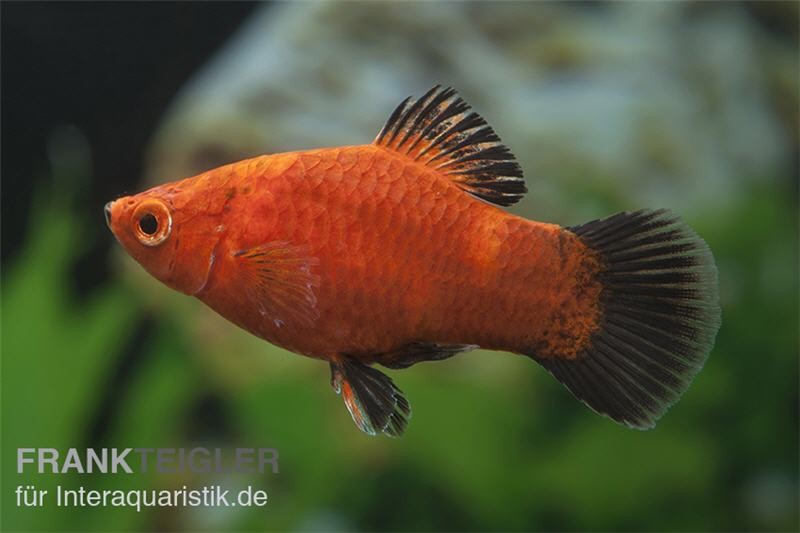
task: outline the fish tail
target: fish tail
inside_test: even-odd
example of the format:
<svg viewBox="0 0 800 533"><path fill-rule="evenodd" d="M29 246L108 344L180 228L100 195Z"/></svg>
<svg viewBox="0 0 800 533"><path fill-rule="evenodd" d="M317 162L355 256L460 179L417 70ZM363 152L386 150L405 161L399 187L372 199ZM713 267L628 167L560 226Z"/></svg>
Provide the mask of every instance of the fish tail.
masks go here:
<svg viewBox="0 0 800 533"><path fill-rule="evenodd" d="M683 394L711 351L721 321L718 294L717 269L711 252L704 240L669 210L641 210L621 213L568 228L587 247L595 259L594 281L598 284L595 329L581 352L567 356L530 354L579 399L595 411L627 426L640 429L650 428Z"/></svg>

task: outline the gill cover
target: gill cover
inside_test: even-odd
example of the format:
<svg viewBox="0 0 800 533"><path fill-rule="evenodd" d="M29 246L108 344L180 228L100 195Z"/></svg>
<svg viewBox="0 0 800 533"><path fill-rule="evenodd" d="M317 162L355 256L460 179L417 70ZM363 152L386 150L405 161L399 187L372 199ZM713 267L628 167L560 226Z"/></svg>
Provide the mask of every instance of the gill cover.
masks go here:
<svg viewBox="0 0 800 533"><path fill-rule="evenodd" d="M137 195L121 198L106 205L105 211L106 221L116 238L129 254L150 274L171 288L190 295L195 294L206 285L215 261L215 249L222 235L215 230L219 222L211 215L176 208L173 200L160 186Z"/></svg>

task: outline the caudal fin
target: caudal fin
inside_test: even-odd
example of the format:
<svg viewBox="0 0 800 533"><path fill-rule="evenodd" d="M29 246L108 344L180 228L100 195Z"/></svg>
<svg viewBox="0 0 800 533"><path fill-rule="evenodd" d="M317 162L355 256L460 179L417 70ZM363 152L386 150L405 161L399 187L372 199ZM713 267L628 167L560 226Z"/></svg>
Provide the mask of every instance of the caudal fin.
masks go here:
<svg viewBox="0 0 800 533"><path fill-rule="evenodd" d="M713 345L720 323L717 271L712 254L705 242L675 215L666 210L642 210L622 213L568 228L598 254L603 267L598 275L603 288L600 295L600 328L583 354L574 359L536 358L539 362L577 397L594 410L630 427L642 429L650 428L685 391L696 373L701 369Z"/></svg>

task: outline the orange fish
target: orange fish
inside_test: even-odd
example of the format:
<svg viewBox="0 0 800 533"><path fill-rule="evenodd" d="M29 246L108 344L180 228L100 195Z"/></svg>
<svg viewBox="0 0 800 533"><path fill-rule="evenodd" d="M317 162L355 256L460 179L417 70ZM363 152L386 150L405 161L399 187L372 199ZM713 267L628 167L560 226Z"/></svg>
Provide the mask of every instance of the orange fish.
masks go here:
<svg viewBox="0 0 800 533"><path fill-rule="evenodd" d="M333 383L358 427L369 434L401 435L410 416L410 405L391 379L371 365L400 369L424 361L441 360L478 347L522 354L539 363L591 409L629 427L648 428L682 395L712 348L720 322L717 273L712 254L703 240L671 212L664 210L627 211L572 227L530 221L500 209L518 201L526 191L521 168L490 126L451 89L435 87L418 99L408 98L398 106L372 144L266 155L237 162L106 204L106 220L118 241L149 273L173 289L195 297L238 326L289 351L330 362Z"/></svg>

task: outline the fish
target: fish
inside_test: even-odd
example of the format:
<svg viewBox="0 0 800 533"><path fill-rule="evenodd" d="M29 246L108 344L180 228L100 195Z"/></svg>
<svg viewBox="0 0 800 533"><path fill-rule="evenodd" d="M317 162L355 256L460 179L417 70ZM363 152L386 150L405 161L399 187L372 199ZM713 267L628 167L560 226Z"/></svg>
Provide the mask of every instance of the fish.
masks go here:
<svg viewBox="0 0 800 533"><path fill-rule="evenodd" d="M503 209L518 202L527 191L520 164L492 128L454 89L437 85L418 98L408 97L397 106L372 143L264 155L239 161L107 203L104 210L107 224L126 252L154 277L173 289L194 297L237 326L287 351L328 362L333 390L340 394L357 428L370 435L401 436L412 414L409 401L389 376L377 368L404 369L421 362L444 360L478 348L515 353L537 362L590 409L630 428L649 429L681 397L710 354L721 322L717 269L710 247L681 218L668 209L642 209L622 212L571 227L525 219Z"/></svg>

